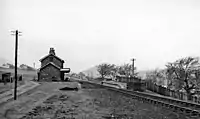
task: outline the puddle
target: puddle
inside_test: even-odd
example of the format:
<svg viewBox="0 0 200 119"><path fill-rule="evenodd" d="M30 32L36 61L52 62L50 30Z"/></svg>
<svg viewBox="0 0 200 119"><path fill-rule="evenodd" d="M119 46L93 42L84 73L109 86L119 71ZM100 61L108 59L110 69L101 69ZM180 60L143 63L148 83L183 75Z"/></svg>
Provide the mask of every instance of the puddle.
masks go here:
<svg viewBox="0 0 200 119"><path fill-rule="evenodd" d="M81 84L79 83L74 83L70 84L70 85L63 88L60 88L60 90L65 91L77 91L81 89Z"/></svg>
<svg viewBox="0 0 200 119"><path fill-rule="evenodd" d="M60 90L65 91L77 91L80 90L76 87L74 88L68 87L63 87L65 88L61 88Z"/></svg>

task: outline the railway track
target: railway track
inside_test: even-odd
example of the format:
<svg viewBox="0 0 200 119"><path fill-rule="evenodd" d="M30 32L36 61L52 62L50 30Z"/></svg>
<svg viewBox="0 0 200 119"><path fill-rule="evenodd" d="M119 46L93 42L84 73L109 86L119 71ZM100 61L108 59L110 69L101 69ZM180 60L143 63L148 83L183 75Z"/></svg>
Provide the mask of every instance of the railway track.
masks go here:
<svg viewBox="0 0 200 119"><path fill-rule="evenodd" d="M87 81L79 81L77 82L87 83L98 86L102 87L109 90L121 93L136 99L145 103L150 103L155 105L156 106L164 107L169 109L175 112L183 114L187 116L200 118L200 104L194 103L176 99L164 96L155 95L143 92L132 91L130 90L123 89L119 89L103 85Z"/></svg>

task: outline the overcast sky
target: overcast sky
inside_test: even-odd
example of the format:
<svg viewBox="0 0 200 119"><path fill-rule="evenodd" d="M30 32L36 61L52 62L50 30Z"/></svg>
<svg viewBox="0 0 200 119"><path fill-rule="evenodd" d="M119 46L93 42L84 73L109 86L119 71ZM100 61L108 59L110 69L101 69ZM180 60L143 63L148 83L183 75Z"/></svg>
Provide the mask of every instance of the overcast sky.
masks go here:
<svg viewBox="0 0 200 119"><path fill-rule="evenodd" d="M50 47L55 47L56 55L65 60L65 67L70 67L74 72L78 72L104 62L112 63L116 64L131 63L130 59L134 57L136 60L135 64L139 70L145 70L157 68L163 68L167 62L170 62L182 57L191 56L200 56L200 0L0 0L0 57L6 58L14 62L14 36L10 35L10 31L18 29L18 30L22 31L22 36L19 37L19 63L24 63L33 66L34 61L39 68L39 59L48 54Z"/></svg>

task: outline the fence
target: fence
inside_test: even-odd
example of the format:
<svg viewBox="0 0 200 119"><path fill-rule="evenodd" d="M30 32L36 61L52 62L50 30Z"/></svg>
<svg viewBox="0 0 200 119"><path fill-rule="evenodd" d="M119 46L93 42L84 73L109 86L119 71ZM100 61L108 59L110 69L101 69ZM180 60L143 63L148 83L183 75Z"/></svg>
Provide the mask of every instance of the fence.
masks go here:
<svg viewBox="0 0 200 119"><path fill-rule="evenodd" d="M160 85L154 84L156 83L148 82L146 84L146 89L147 89L153 92L157 93L161 95L167 96L178 99L188 101L188 97L186 93L185 92L181 92L169 89L169 88L164 87ZM189 100L195 103L200 103L200 97L195 96L191 96L191 100Z"/></svg>

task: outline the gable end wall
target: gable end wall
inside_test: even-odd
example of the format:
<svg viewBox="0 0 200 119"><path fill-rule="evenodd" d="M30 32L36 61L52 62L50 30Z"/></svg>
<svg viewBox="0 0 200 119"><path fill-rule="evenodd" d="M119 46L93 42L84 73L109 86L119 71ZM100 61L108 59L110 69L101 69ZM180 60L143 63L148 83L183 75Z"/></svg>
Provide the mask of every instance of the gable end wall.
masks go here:
<svg viewBox="0 0 200 119"><path fill-rule="evenodd" d="M63 68L63 64L62 61L61 61L58 59L54 57L53 58L53 63L58 66L58 67ZM41 67L42 67L49 63L50 62L50 58L48 57L41 62Z"/></svg>
<svg viewBox="0 0 200 119"><path fill-rule="evenodd" d="M60 70L51 65L46 66L48 67L43 68L40 72L40 79L38 80L43 81L52 81L52 79L60 80Z"/></svg>

